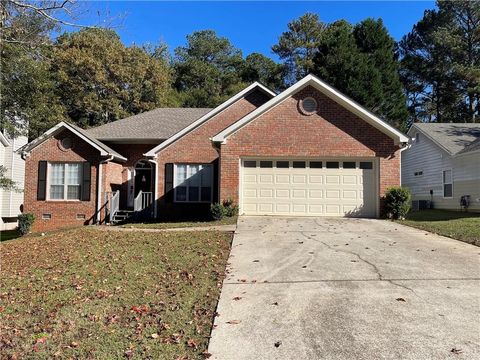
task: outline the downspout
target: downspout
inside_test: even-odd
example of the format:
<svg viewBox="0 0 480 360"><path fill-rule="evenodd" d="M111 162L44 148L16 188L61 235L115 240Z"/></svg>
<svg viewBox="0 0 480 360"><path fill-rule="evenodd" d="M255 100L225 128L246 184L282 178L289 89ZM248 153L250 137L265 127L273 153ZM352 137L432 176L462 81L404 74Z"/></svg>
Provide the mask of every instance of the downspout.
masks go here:
<svg viewBox="0 0 480 360"><path fill-rule="evenodd" d="M402 147L400 147L400 167L399 171L400 179L400 186L402 186L402 152L410 148L411 147L411 143L402 143Z"/></svg>
<svg viewBox="0 0 480 360"><path fill-rule="evenodd" d="M102 172L102 165L107 163L112 160L113 160L114 156L112 154L110 157L106 159L99 162L98 171L97 193L97 204L96 223L100 225L101 218L101 214L102 186L103 181Z"/></svg>
<svg viewBox="0 0 480 360"><path fill-rule="evenodd" d="M155 172L154 191L154 217L156 220L157 216L157 205L158 185L158 164L155 157L154 159L149 159L149 163L150 161L153 165L154 163Z"/></svg>

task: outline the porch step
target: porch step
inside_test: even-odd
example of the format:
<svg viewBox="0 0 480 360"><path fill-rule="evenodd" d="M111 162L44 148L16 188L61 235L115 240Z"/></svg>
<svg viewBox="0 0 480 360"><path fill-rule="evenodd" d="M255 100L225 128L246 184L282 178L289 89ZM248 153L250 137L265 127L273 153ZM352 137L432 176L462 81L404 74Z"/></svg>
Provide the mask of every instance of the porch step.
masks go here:
<svg viewBox="0 0 480 360"><path fill-rule="evenodd" d="M133 211L129 210L118 210L115 214L112 220L112 223L115 224L120 223L125 221L131 217L133 213Z"/></svg>

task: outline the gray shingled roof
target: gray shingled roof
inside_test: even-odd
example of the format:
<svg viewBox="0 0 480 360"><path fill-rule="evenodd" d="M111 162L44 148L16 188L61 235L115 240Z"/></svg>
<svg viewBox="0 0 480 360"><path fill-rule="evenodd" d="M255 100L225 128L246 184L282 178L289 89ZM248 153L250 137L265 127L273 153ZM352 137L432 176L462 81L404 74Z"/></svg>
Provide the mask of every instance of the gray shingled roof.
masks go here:
<svg viewBox="0 0 480 360"><path fill-rule="evenodd" d="M125 139L167 139L210 111L212 109L206 108L158 108L153 110L129 117L86 130L88 134L100 140L111 141Z"/></svg>
<svg viewBox="0 0 480 360"><path fill-rule="evenodd" d="M475 151L480 150L480 138L478 138L478 139L474 141L467 146L461 151L458 153L466 153Z"/></svg>
<svg viewBox="0 0 480 360"><path fill-rule="evenodd" d="M108 153L118 158L125 159L125 157L114 150L102 142L100 141L90 134L85 130L73 124L68 124L70 125L87 138L98 146L103 149Z"/></svg>
<svg viewBox="0 0 480 360"><path fill-rule="evenodd" d="M428 136L435 142L442 147L452 155L462 152L462 153L472 151L473 148L480 149L480 143L476 140L480 139L480 124L466 123L416 123L413 125Z"/></svg>

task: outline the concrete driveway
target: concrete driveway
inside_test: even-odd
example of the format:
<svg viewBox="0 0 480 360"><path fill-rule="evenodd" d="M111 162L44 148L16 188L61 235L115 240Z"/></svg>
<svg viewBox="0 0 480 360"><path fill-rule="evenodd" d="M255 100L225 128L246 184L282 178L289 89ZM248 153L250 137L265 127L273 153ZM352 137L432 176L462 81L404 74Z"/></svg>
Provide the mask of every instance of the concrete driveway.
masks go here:
<svg viewBox="0 0 480 360"><path fill-rule="evenodd" d="M212 354L211 359L225 360L236 359L480 359L480 248L386 221L364 219L241 217L233 243L229 263L229 273L223 285L216 321L208 351Z"/></svg>

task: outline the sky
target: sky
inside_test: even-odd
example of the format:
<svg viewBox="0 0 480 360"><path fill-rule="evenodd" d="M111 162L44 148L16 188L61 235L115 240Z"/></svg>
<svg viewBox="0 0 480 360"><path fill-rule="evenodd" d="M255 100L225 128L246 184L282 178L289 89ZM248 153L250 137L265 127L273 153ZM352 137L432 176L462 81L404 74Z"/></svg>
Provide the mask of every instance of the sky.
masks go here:
<svg viewBox="0 0 480 360"><path fill-rule="evenodd" d="M175 2L157 1L96 1L84 3L84 12L81 20L97 23L106 16L114 25L125 45L150 43L157 44L161 41L166 42L171 52L176 47L185 45L187 35L197 30L214 29L218 35L229 38L232 44L243 51L244 56L256 51L276 59L275 55L271 52L271 46L275 44L282 32L286 31L288 22L307 12L317 13L322 21L327 23L344 18L352 23L356 23L368 17L382 18L391 35L397 40L410 31L415 23L422 18L424 10L436 7L434 1L303 1L226 1L193 2L179 1Z"/></svg>

